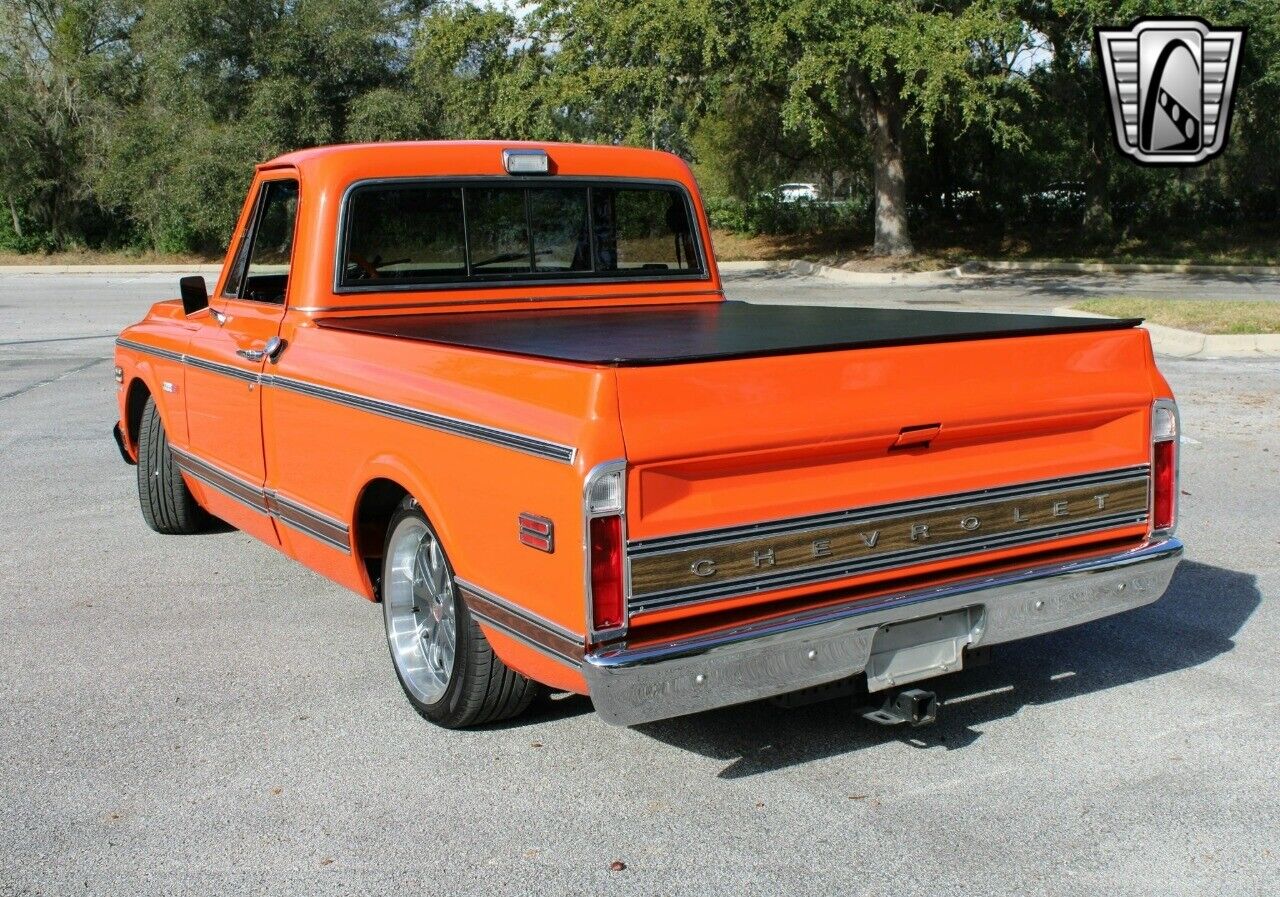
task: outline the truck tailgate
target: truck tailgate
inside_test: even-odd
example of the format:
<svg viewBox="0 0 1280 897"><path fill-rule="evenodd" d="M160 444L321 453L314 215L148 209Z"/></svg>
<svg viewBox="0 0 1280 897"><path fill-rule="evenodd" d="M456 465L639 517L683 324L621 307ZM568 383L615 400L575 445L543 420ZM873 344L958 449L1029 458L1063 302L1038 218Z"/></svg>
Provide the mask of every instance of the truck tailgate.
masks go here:
<svg viewBox="0 0 1280 897"><path fill-rule="evenodd" d="M1150 349L1145 331L1123 330L978 339L652 367L622 367L617 371L620 413L629 464L628 533L634 613L811 582L851 581L840 572L920 572L953 569L980 556L1004 558L1145 534L1152 382Z"/></svg>

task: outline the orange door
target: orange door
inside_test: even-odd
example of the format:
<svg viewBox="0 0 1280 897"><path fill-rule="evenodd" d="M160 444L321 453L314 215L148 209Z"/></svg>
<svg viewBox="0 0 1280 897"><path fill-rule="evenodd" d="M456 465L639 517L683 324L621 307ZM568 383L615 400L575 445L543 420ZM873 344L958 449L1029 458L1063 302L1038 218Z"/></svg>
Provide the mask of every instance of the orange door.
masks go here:
<svg viewBox="0 0 1280 897"><path fill-rule="evenodd" d="M212 312L193 336L188 352L186 379L190 458L180 459L186 472L202 482L208 509L231 524L276 546L281 542L267 509L264 491L265 473L262 432L261 374L268 342L279 333L287 291L298 196L298 182L291 178L263 180L220 294L211 300Z"/></svg>

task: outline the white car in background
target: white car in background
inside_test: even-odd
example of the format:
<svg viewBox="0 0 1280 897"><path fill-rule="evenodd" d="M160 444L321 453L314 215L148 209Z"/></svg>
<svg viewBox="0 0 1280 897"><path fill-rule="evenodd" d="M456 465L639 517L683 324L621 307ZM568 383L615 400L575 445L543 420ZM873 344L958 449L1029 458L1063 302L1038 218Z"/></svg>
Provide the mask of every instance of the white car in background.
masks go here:
<svg viewBox="0 0 1280 897"><path fill-rule="evenodd" d="M816 201L820 198L817 185L812 183L786 183L778 186L774 192L780 202L787 203L802 201Z"/></svg>

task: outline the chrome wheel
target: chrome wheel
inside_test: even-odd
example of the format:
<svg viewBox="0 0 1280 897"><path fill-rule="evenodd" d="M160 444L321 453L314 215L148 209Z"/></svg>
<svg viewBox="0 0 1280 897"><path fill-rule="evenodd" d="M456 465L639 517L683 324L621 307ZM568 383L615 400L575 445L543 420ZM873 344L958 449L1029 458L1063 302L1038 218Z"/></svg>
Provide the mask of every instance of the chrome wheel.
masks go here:
<svg viewBox="0 0 1280 897"><path fill-rule="evenodd" d="M388 541L382 596L387 634L392 656L405 688L422 704L435 704L444 696L454 672L457 638L456 605L453 581L440 544L424 520L415 515L402 518Z"/></svg>

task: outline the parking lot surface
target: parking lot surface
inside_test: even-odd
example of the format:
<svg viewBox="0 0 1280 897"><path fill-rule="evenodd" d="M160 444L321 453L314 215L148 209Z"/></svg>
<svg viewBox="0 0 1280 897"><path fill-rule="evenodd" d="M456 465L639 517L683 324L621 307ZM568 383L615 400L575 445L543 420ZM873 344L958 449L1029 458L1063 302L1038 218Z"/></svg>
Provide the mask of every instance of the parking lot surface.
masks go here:
<svg viewBox="0 0 1280 897"><path fill-rule="evenodd" d="M1127 296L1144 298L1201 299L1272 302L1280 301L1280 276L1207 273L1060 274L1025 272L956 277L946 272L902 275L895 283L881 282L886 275L874 275L863 282L843 282L818 276L798 276L784 270L749 270L730 273L725 279L729 298L790 304L842 304L946 310L994 310L1025 313L1049 313L1056 307L1067 306L1092 298Z"/></svg>
<svg viewBox="0 0 1280 897"><path fill-rule="evenodd" d="M131 468L121 463L108 431L115 415L110 335L174 289L171 276L0 276L0 783L0 894L442 894L1167 895L1271 895L1280 879L1280 653L1280 362L1161 361L1180 399L1184 428L1181 534L1189 551L1163 601L1130 614L1003 648L988 665L935 681L943 704L938 725L915 730L878 729L842 701L789 710L763 703L622 730L602 724L585 698L560 697L515 723L449 733L422 721L402 697L387 656L379 609L232 529L191 537L158 537L142 523ZM804 301L850 301L847 287L773 275L732 279L729 294L755 299L761 284Z"/></svg>

